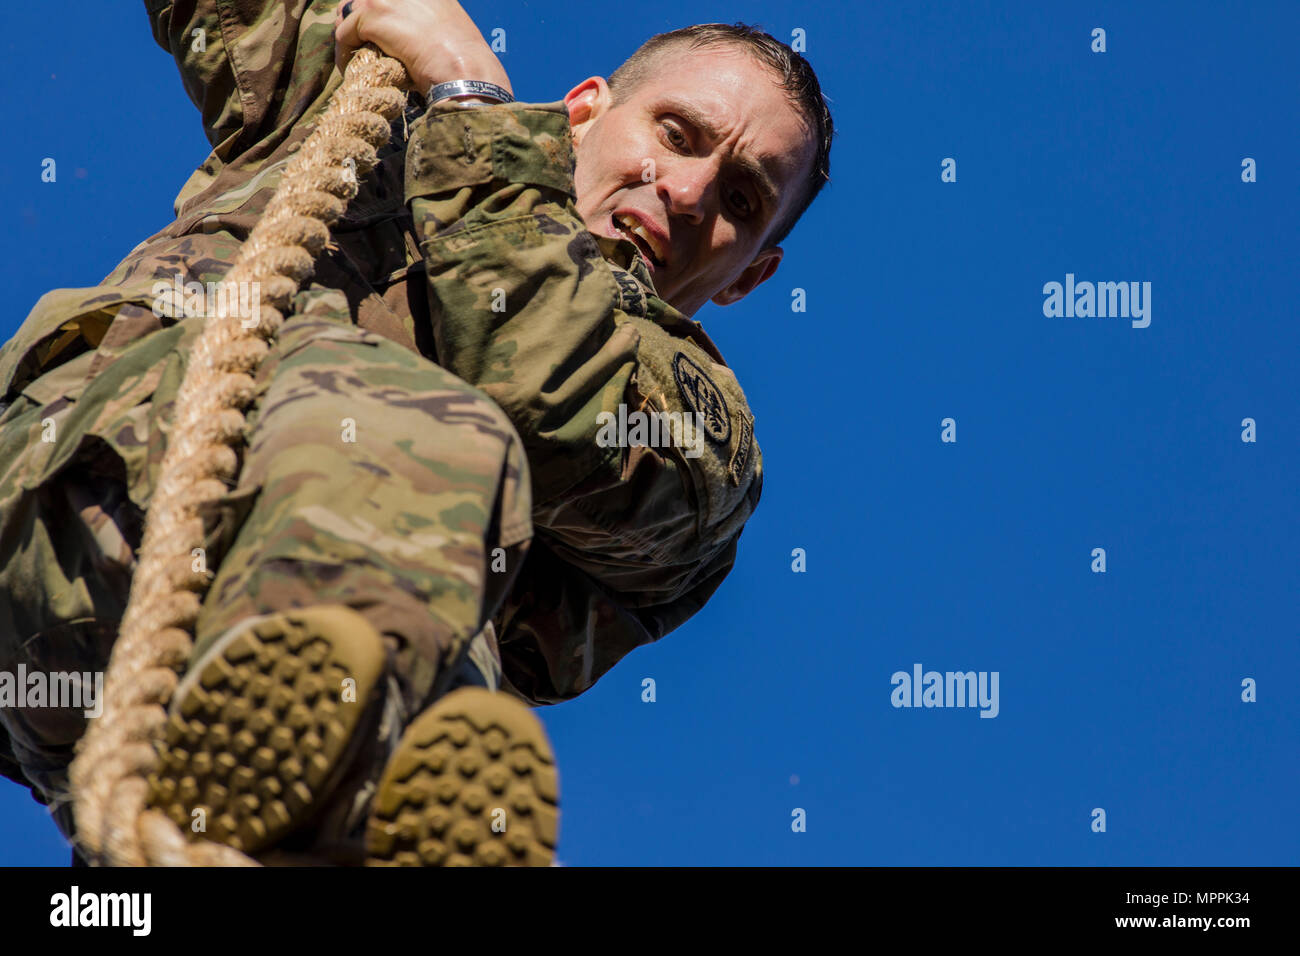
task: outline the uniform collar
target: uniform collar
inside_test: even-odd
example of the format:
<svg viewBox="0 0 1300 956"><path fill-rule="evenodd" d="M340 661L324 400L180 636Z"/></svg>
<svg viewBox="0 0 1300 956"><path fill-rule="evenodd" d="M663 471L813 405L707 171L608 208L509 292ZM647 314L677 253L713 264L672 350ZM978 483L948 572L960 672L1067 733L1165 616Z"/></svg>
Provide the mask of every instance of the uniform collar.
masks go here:
<svg viewBox="0 0 1300 956"><path fill-rule="evenodd" d="M612 238L593 233L603 257L633 276L652 296L657 294L650 272L633 241L625 238Z"/></svg>
<svg viewBox="0 0 1300 956"><path fill-rule="evenodd" d="M684 315L660 297L654 287L649 271L640 256L636 246L631 240L611 238L592 233L603 256L610 268L618 287L622 308L630 314L649 319L675 336L691 340L720 365L727 365L716 345L706 333L700 323Z"/></svg>

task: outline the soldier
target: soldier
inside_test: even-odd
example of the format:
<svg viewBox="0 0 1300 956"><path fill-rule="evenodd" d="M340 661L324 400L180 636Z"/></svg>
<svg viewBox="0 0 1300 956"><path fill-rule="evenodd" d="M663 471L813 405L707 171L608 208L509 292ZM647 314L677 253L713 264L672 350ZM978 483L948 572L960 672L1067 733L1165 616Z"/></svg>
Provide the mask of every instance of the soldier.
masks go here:
<svg viewBox="0 0 1300 956"><path fill-rule="evenodd" d="M98 287L48 292L0 354L0 669L81 670L104 668L121 617L186 355L209 303L195 289L221 278L334 89L351 51L370 41L406 64L413 102L340 223L259 374L239 479L213 515L195 573L215 572L195 628L195 649L179 689L152 801L188 829L198 808L212 821L203 834L265 858L414 864L547 862L555 840L555 779L545 735L526 707L574 698L630 651L675 629L703 605L732 567L741 530L757 502L763 474L751 413L736 379L692 315L704 302L735 303L776 271L782 241L828 177L831 121L810 65L787 47L747 26L705 25L654 37L608 79L589 77L556 103L513 103L508 77L470 19L453 0L331 3L145 0L157 41L174 55L214 150L176 197L176 222L140 245ZM85 723L78 712L1 708L0 769L30 785L71 838L66 768ZM612 446L599 440L602 418L639 411L700 424L702 440Z"/></svg>

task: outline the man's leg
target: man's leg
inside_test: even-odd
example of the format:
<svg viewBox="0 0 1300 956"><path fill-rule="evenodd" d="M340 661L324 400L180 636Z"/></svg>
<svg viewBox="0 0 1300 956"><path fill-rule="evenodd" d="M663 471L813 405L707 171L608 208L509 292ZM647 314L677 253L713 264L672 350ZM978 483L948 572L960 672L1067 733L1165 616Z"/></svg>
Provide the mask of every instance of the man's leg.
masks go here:
<svg viewBox="0 0 1300 956"><path fill-rule="evenodd" d="M523 449L508 419L490 399L435 364L387 340L352 326L342 294L317 289L303 294L258 377L262 391L248 417L248 447L226 518L237 536L226 546L197 623L194 658L201 656L214 639L244 618L314 604L342 604L357 611L391 642L405 697L417 707L429 696L440 661L453 647L461 652L490 619L515 574L531 534L530 492Z"/></svg>
<svg viewBox="0 0 1300 956"><path fill-rule="evenodd" d="M352 327L342 294L318 289L304 294L258 378L263 390L249 419L249 446L238 484L228 499L237 534L230 546L215 542L222 561L199 618L191 671L178 691L155 799L180 825L207 818L206 836L260 853L309 820L313 822L290 847L344 858L367 840L371 862L539 862L554 843L554 782L548 746L534 717L508 697L479 691L443 697L457 683L497 686L499 669L488 623L521 561L531 530L526 459L513 428L495 403L441 368L387 340ZM508 834L492 827L508 813ZM374 804L367 834L359 827Z"/></svg>
<svg viewBox="0 0 1300 956"><path fill-rule="evenodd" d="M249 446L238 486L222 501L198 567L221 564L198 621L195 662L243 624L263 616L332 604L373 637L385 669L384 732L394 738L421 707L457 682L496 686L495 653L482 631L522 556L530 530L526 467L517 437L502 413L481 394L417 355L352 327L341 295L318 290L299 297L302 315L291 320L259 375L262 394L249 416ZM68 668L103 667L133 567L142 516L126 497L126 486L150 490L156 477L158 426L168 417L190 332L176 327L140 340L99 379L41 407L23 395L5 416L0 439L14 453L0 500L4 616L17 643L6 639L5 660L78 657ZM82 724L53 741L0 713L29 743L23 770L30 778L35 765L45 797L64 802L64 767ZM388 849L371 856L410 862L411 812L392 808L412 796L410 781L385 779L389 817L372 820L371 829L391 830ZM425 712L421 733L437 728L458 739L467 715ZM422 741L411 741L416 773L426 776L441 758ZM543 806L536 840L554 845L554 810ZM416 837L443 819L420 811ZM54 418L59 441L42 443L45 419ZM465 677L470 658L484 664L482 676ZM439 856L425 832L421 860ZM553 802L553 769L540 790ZM187 765L174 775L178 785L196 768ZM66 812L57 818L67 834L72 820ZM179 817L189 824L192 808L186 803ZM546 751L535 732L529 748Z"/></svg>
<svg viewBox="0 0 1300 956"><path fill-rule="evenodd" d="M154 410L149 398L166 355L179 335L157 337L102 378L87 396L86 366L95 353L87 353L28 384L20 394L11 394L0 418L0 671L9 676L60 673L86 675L80 706L54 706L55 701L0 700L0 734L37 800L48 805L60 830L70 838L74 824L67 792L67 767L86 726L85 711L95 709L88 697L101 683L126 602L144 515L128 494L129 475L147 472L148 443L139 439L150 430ZM94 315L37 308L32 318L55 327L62 321L87 324Z"/></svg>

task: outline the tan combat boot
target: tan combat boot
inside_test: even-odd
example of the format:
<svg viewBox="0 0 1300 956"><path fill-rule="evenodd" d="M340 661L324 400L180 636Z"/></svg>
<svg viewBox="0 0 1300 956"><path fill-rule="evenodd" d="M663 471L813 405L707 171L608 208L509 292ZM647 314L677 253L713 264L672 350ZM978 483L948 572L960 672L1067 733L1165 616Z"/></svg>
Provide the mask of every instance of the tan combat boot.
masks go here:
<svg viewBox="0 0 1300 956"><path fill-rule="evenodd" d="M546 865L552 860L558 819L554 762L543 728L525 705L479 687L453 690L416 717L401 735L400 713L387 679L384 641L364 617L347 607L332 605L300 609L247 620L220 638L189 670L173 697L158 772L151 777L151 805L159 807L193 839L210 839L232 846L267 863L363 862L373 865Z"/></svg>
<svg viewBox="0 0 1300 956"><path fill-rule="evenodd" d="M542 726L527 706L504 694L477 687L463 687L441 698L411 722L385 768L371 808L366 834L367 865L445 866L546 866L552 863L558 828L557 777L553 756Z"/></svg>

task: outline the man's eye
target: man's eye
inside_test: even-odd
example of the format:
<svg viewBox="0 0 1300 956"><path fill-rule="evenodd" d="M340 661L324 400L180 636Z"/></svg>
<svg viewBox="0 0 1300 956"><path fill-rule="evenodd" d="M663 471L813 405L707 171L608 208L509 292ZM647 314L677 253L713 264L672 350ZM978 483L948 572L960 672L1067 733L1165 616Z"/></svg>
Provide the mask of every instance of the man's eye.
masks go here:
<svg viewBox="0 0 1300 956"><path fill-rule="evenodd" d="M683 148L687 146L686 136L676 127L668 123L662 123L662 128L667 131L668 138L671 144L678 148Z"/></svg>
<svg viewBox="0 0 1300 956"><path fill-rule="evenodd" d="M743 216L748 216L752 211L748 198L742 191L736 190L732 190L732 202L734 207L739 214Z"/></svg>

